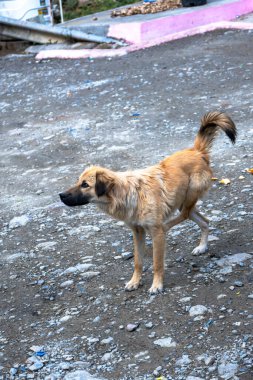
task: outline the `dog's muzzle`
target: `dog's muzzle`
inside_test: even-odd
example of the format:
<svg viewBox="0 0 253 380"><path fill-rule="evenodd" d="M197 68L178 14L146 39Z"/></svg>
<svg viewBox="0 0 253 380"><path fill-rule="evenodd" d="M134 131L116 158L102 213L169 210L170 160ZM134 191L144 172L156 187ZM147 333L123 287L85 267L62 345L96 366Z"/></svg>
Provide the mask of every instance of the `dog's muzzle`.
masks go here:
<svg viewBox="0 0 253 380"><path fill-rule="evenodd" d="M85 196L81 194L74 195L71 193L67 191L65 192L59 194L59 195L62 202L66 205L71 207L76 206L84 205L89 203L90 198L89 196Z"/></svg>

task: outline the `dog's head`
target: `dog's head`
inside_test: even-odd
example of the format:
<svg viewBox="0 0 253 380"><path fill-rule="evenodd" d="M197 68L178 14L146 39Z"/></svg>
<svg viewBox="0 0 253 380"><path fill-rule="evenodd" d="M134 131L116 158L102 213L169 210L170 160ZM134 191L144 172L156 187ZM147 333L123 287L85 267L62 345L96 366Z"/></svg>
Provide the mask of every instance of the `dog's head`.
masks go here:
<svg viewBox="0 0 253 380"><path fill-rule="evenodd" d="M61 201L68 206L78 206L85 205L91 202L96 203L109 203L110 193L114 186L114 178L113 174L110 170L99 167L92 166L83 172L75 185L66 191L59 194Z"/></svg>

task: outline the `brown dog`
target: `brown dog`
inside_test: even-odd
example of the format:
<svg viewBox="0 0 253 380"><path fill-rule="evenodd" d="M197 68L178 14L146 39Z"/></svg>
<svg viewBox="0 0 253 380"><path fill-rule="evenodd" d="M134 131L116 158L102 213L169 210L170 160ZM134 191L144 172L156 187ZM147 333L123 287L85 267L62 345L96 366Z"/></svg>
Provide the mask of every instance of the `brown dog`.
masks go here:
<svg viewBox="0 0 253 380"><path fill-rule="evenodd" d="M208 220L201 215L196 209L196 203L208 189L210 185L212 174L209 161L209 152L213 142L219 130L224 131L231 141L235 142L237 132L234 122L226 114L218 112L209 112L201 119L201 126L192 148L180 151L166 158L156 165L143 169L124 172L116 172L101 167L93 166L85 170L81 175L76 185L60 195L62 202L69 206L77 206L94 203L101 209L113 217L123 221L132 229L134 240L134 272L132 278L126 285L126 290L136 290L140 284L142 273L142 259L145 247L145 233L150 232L153 243L153 262L154 274L153 283L149 291L152 295L163 290L165 245L165 234L168 229L189 218L198 225L202 232L200 243L193 251L195 255L203 253L207 250L208 234ZM174 219L170 219L177 210L181 211Z"/></svg>

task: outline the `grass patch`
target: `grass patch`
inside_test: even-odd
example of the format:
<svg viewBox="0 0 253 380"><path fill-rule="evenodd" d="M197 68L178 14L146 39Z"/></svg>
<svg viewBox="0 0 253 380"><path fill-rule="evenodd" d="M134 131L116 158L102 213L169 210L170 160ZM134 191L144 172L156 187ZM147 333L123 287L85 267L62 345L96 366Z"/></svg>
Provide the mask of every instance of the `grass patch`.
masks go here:
<svg viewBox="0 0 253 380"><path fill-rule="evenodd" d="M64 2L63 0L64 17L65 21L70 20L75 18L80 17L99 12L119 7L125 5L132 4L138 2L135 0L91 0L87 2L88 3L82 5L78 5L78 0L65 0Z"/></svg>

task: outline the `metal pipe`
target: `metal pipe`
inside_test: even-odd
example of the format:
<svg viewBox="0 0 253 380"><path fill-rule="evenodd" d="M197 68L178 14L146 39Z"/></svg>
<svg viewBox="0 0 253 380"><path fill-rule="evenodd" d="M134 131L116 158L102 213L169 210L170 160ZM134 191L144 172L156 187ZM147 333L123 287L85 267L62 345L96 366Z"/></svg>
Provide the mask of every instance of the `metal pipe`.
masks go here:
<svg viewBox="0 0 253 380"><path fill-rule="evenodd" d="M10 37L15 37L41 43L54 43L65 40L85 41L101 43L113 43L121 46L125 46L125 43L122 42L115 39L86 33L81 31L67 28L40 24L26 21L22 21L10 18L4 17L0 17L0 34L6 35ZM14 31L14 35L12 35L12 28ZM20 33L20 37L18 37L18 33ZM46 40L47 42L43 41Z"/></svg>
<svg viewBox="0 0 253 380"><path fill-rule="evenodd" d="M63 10L62 4L62 0L59 0L60 13L61 17L61 23L65 22L64 21Z"/></svg>

